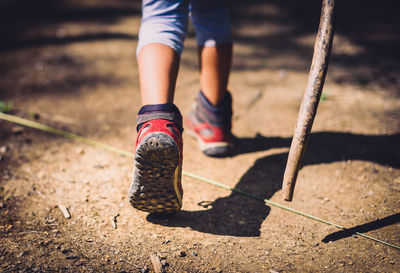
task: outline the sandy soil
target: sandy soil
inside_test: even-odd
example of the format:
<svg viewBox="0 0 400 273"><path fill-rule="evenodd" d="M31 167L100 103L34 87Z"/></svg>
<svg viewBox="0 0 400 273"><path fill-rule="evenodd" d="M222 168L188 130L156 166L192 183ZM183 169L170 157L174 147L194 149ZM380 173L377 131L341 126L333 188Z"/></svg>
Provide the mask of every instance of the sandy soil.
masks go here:
<svg viewBox="0 0 400 273"><path fill-rule="evenodd" d="M400 251L352 234L356 230L394 244L400 245L400 95L399 20L394 8L396 1L359 1L338 5L337 27L332 58L322 100L298 180L294 201L285 205L352 229L346 232L187 177L183 177L184 203L181 214L170 218L160 218L132 209L127 199L133 160L97 148L0 120L0 272L154 272L149 255L156 254L168 272L400 272ZM12 113L81 135L129 151L133 150L136 114L140 104L135 54L140 16L140 2L136 1L37 1L0 1L1 59L0 100L13 103ZM184 169L282 204L281 182L299 105L306 83L318 21L320 6L314 1L268 1L232 2L235 40L235 55L230 85L234 100L234 134L238 137L235 155L222 159L209 158L199 153L195 141L184 132ZM176 102L183 113L187 113L199 88L195 39L190 28L177 85ZM67 206L72 218L65 219L58 205ZM115 219L117 228L113 227L111 219Z"/></svg>

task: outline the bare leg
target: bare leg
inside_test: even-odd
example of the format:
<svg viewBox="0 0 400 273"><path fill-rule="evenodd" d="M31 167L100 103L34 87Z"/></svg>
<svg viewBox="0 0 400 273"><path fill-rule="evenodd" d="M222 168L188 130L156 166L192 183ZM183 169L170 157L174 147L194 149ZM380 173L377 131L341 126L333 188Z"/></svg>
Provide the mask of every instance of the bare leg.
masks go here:
<svg viewBox="0 0 400 273"><path fill-rule="evenodd" d="M154 104L173 103L175 86L179 68L180 57L171 47L162 44L154 43L144 46L140 51L138 57L139 76L141 95L143 105Z"/></svg>
<svg viewBox="0 0 400 273"><path fill-rule="evenodd" d="M225 44L209 47L199 46L198 50L199 54L200 72L200 86L203 93L212 104L216 106L221 102L225 95L227 88L230 70L231 69L232 51L232 44Z"/></svg>

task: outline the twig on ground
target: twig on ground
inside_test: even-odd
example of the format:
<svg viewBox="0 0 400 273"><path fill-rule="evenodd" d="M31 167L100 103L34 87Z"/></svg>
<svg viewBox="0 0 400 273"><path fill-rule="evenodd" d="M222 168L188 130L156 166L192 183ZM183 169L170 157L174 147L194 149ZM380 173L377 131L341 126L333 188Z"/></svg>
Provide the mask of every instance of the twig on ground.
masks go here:
<svg viewBox="0 0 400 273"><path fill-rule="evenodd" d="M120 215L119 212L117 215L113 216L110 217L110 220L112 225L114 229L117 229L117 223L116 225L117 221L117 217L121 216Z"/></svg>
<svg viewBox="0 0 400 273"><path fill-rule="evenodd" d="M160 259L156 256L158 255L153 254L151 255L150 256L150 257L155 273L165 273L165 271L162 265Z"/></svg>
<svg viewBox="0 0 400 273"><path fill-rule="evenodd" d="M65 218L67 219L71 218L71 215L67 207L63 205L59 204L58 207L62 212Z"/></svg>

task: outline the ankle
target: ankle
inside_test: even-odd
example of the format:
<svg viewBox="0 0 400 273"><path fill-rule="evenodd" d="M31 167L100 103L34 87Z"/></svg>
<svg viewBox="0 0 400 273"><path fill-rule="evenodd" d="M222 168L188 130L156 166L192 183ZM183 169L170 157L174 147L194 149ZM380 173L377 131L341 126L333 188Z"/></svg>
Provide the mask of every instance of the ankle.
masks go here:
<svg viewBox="0 0 400 273"><path fill-rule="evenodd" d="M226 91L225 95L223 99L219 104L220 105L215 106L209 101L202 91L200 91L197 98L198 102L197 107L197 111L201 113L207 120L213 123L219 123L217 124L226 123L231 123L232 113L232 98L229 91Z"/></svg>

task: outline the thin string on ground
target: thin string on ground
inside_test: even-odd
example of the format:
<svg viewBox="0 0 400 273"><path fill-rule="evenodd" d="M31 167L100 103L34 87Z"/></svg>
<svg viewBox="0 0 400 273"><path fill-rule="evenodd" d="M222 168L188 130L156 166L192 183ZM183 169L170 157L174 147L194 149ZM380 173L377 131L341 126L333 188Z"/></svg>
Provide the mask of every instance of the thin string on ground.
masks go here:
<svg viewBox="0 0 400 273"><path fill-rule="evenodd" d="M43 131L71 139L118 154L130 158L134 158L134 154L118 148L84 137L62 130L58 129L33 121L18 117L18 116L2 113L0 111L0 119L21 125ZM210 179L186 171L182 171L183 175L197 180L217 187L241 194L260 201L273 207L279 208L296 214L337 228L342 230L346 230L346 228L342 226L320 218L314 216L291 208L272 201L232 187ZM395 245L359 232L353 232L355 234L393 248L400 250L400 246Z"/></svg>

